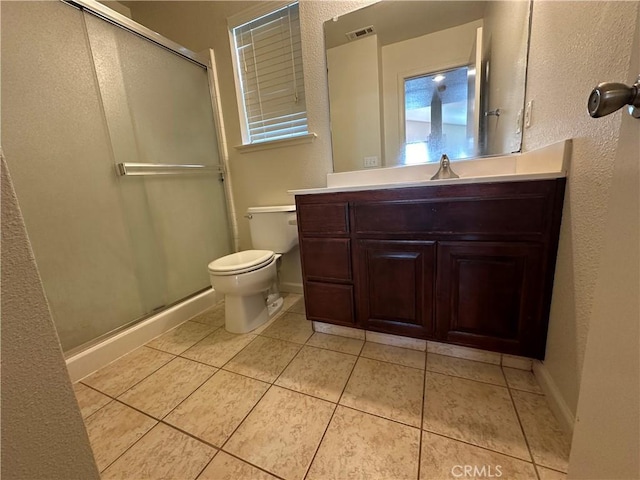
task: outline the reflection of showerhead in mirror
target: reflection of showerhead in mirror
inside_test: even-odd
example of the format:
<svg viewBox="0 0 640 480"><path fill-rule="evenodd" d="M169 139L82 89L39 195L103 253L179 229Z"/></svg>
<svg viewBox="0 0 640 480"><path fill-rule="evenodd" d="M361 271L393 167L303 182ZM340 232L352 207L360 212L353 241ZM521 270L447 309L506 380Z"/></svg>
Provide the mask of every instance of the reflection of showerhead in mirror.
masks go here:
<svg viewBox="0 0 640 480"><path fill-rule="evenodd" d="M637 83L630 87L624 84L611 82L600 83L590 94L587 105L590 116L594 118L599 118L611 114L626 105L630 105L636 109L640 108L640 78Z"/></svg>

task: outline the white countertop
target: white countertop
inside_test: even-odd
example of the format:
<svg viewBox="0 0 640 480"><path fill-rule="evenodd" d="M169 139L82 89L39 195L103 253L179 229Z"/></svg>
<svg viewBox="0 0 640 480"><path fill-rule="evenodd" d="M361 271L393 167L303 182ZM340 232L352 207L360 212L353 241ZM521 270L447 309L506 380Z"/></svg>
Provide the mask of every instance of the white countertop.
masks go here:
<svg viewBox="0 0 640 480"><path fill-rule="evenodd" d="M429 180L437 170L439 164L435 164L382 168L351 172L333 173L327 175L327 187L289 190L288 194L297 195L358 191L378 189L390 189L460 184L524 181L562 178L567 176L571 147L571 139L565 141L534 151L504 156L451 162L451 168L461 177L452 179Z"/></svg>
<svg viewBox="0 0 640 480"><path fill-rule="evenodd" d="M300 195L326 193L346 192L385 189L393 189L415 187L478 183L507 182L533 180L541 180L567 177L564 172L549 172L547 173L521 174L508 174L484 176L433 180L427 180L408 182L401 182L377 184L325 187L307 189L289 190L288 193L294 195Z"/></svg>

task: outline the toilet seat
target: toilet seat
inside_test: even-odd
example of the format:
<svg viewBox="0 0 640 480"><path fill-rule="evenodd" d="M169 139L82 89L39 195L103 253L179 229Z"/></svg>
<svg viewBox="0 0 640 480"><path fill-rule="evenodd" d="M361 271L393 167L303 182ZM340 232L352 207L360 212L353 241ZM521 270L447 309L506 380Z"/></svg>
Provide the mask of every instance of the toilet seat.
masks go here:
<svg viewBox="0 0 640 480"><path fill-rule="evenodd" d="M236 275L249 272L264 267L274 260L275 256L275 252L268 250L246 250L219 258L208 264L208 269L211 274L218 275Z"/></svg>

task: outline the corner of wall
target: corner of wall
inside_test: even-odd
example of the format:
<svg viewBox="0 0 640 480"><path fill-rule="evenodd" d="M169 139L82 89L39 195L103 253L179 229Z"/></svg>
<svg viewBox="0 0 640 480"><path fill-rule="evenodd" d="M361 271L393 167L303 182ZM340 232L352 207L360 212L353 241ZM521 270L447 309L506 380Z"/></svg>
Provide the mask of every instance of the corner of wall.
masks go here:
<svg viewBox="0 0 640 480"><path fill-rule="evenodd" d="M1 460L3 477L12 479L51 478L87 480L98 480L99 476L87 435L72 388L57 335L49 310L13 187L3 156L0 151L2 174L1 202L2 230L1 255L2 301L1 349L2 353L2 387Z"/></svg>
<svg viewBox="0 0 640 480"><path fill-rule="evenodd" d="M553 377L545 366L543 362L538 361L534 361L533 366L534 374L537 380L546 396L549 405L564 431L571 435L573 433L575 418L571 410L567 404Z"/></svg>

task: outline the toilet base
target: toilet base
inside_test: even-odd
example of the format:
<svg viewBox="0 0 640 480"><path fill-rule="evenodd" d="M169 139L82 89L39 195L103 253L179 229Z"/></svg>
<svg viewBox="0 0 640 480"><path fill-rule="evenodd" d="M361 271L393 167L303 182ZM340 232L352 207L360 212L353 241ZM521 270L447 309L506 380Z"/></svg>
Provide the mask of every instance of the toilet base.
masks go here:
<svg viewBox="0 0 640 480"><path fill-rule="evenodd" d="M283 298L278 294L272 294L267 298L268 306L268 312L270 318L282 310L284 302Z"/></svg>
<svg viewBox="0 0 640 480"><path fill-rule="evenodd" d="M281 311L284 303L283 298L278 295L269 295L267 299L264 298L264 293L250 296L239 296L225 295L225 328L228 332L238 334L251 332L266 323L268 320Z"/></svg>
<svg viewBox="0 0 640 480"><path fill-rule="evenodd" d="M225 328L228 332L238 334L243 333L247 333L263 325L270 317L265 297L263 293L253 295L237 296L227 294L225 297Z"/></svg>

